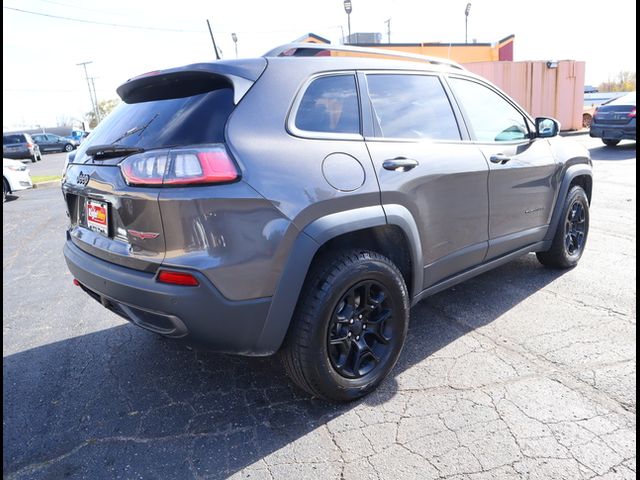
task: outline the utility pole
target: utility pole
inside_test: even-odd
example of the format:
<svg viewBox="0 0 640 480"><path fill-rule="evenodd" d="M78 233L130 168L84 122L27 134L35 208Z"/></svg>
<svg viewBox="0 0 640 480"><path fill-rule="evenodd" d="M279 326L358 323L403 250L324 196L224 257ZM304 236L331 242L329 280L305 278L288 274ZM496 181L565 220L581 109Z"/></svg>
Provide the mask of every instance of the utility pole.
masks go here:
<svg viewBox="0 0 640 480"><path fill-rule="evenodd" d="M97 110L97 106L94 101L94 97L92 92L91 85L88 74L86 65L92 63L92 61L85 61L87 62L82 62L77 64L77 66L83 66L88 87L89 90L92 107L95 117L97 123L99 120L99 115Z"/></svg>
<svg viewBox="0 0 640 480"><path fill-rule="evenodd" d="M97 92L95 86L94 79L95 81L96 77L90 77L91 83L93 90L93 94L96 107L96 111L98 115L97 119L98 123L101 121L100 109L99 104L97 97Z"/></svg>
<svg viewBox="0 0 640 480"><path fill-rule="evenodd" d="M390 26L391 18L388 19L383 22L387 24L387 30L388 42L390 45L391 41L390 42L391 35L391 31Z"/></svg>

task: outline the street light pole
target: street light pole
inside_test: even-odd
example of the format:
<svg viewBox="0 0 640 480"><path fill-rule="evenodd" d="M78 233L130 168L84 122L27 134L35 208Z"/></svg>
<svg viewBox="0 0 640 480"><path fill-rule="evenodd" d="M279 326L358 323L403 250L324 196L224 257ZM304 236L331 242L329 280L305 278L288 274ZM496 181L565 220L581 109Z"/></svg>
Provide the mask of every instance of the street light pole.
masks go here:
<svg viewBox="0 0 640 480"><path fill-rule="evenodd" d="M471 6L471 3L467 3L465 10L465 44L468 43L468 18Z"/></svg>
<svg viewBox="0 0 640 480"><path fill-rule="evenodd" d="M344 0L344 8L348 18L348 41L347 43L351 44L351 32L350 19L350 15L352 11L352 4L351 0Z"/></svg>
<svg viewBox="0 0 640 480"><path fill-rule="evenodd" d="M388 42L390 45L391 29L390 25L391 19L390 17L389 19L385 20L386 26L387 24L387 30Z"/></svg>
<svg viewBox="0 0 640 480"><path fill-rule="evenodd" d="M90 79L89 79L86 65L92 63L92 61L85 61L87 62L82 62L77 64L77 66L83 66L87 83L90 95L90 98L96 121L97 122L99 121L99 117L97 109L97 105L95 104L93 95L91 87Z"/></svg>
<svg viewBox="0 0 640 480"><path fill-rule="evenodd" d="M237 59L238 57L238 49L237 44L238 40L237 35L236 33L232 33L231 35L234 43L235 49L235 55Z"/></svg>

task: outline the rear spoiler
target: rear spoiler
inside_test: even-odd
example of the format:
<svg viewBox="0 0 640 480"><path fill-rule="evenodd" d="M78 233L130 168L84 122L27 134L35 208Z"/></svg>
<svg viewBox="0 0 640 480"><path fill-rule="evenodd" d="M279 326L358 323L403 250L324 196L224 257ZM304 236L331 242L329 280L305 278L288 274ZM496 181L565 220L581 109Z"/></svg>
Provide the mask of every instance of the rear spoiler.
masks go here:
<svg viewBox="0 0 640 480"><path fill-rule="evenodd" d="M234 104L238 104L243 97L266 68L267 63L265 59L253 59L249 61L236 61L196 64L165 70L149 72L130 79L118 87L116 91L122 100L127 104L158 100L187 97L218 89L231 87L234 91Z"/></svg>

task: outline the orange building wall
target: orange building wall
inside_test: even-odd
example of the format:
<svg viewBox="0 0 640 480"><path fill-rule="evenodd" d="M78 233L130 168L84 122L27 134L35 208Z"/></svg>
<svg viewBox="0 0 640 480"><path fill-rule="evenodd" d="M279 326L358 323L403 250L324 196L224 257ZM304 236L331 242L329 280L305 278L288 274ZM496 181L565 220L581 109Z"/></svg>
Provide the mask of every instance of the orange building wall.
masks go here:
<svg viewBox="0 0 640 480"><path fill-rule="evenodd" d="M450 46L446 45L440 45L436 46L430 45L391 45L379 44L376 48L412 53L449 59L461 63L495 61L499 61L499 46L485 46L472 44L468 46L454 45Z"/></svg>

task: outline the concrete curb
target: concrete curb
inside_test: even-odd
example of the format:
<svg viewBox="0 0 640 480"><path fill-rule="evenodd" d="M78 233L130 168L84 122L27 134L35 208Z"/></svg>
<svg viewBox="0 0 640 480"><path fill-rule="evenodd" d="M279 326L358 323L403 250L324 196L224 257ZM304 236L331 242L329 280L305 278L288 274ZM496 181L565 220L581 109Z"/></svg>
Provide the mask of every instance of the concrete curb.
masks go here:
<svg viewBox="0 0 640 480"><path fill-rule="evenodd" d="M583 130L571 131L561 131L559 135L565 137L570 136L588 135L590 130L586 129L581 129Z"/></svg>
<svg viewBox="0 0 640 480"><path fill-rule="evenodd" d="M61 184L61 180L53 180L49 181L46 181L37 183L33 185L34 190L35 189L44 188L49 188L62 185Z"/></svg>

